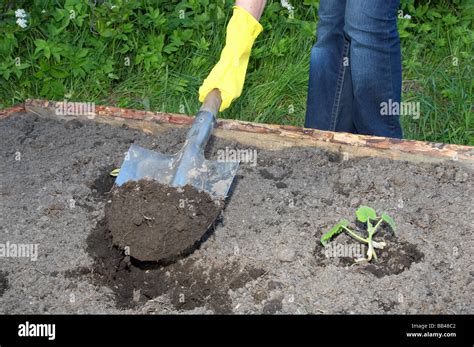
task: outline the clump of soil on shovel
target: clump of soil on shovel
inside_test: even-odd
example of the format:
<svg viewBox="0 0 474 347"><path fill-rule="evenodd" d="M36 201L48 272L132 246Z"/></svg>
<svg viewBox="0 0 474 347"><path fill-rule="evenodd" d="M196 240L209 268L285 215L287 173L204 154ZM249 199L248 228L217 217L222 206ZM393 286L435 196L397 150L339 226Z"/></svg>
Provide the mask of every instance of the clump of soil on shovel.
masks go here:
<svg viewBox="0 0 474 347"><path fill-rule="evenodd" d="M180 188L176 188L163 185L153 180L142 179L138 181L130 181L112 190L111 199L106 206L105 213L106 225L112 237L112 243L119 248L124 250L126 254L140 261L147 262L169 262L177 259L192 252L220 214L223 207L223 202L213 200L207 193L198 191L190 185Z"/></svg>

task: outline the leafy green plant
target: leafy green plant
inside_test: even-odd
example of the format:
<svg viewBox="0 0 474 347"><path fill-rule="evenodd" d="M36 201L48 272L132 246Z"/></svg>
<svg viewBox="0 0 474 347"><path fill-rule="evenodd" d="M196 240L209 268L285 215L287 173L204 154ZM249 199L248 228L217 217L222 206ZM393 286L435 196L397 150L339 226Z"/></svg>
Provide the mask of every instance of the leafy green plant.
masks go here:
<svg viewBox="0 0 474 347"><path fill-rule="evenodd" d="M366 238L354 230L350 229L349 226L350 222L344 218L340 221L328 232L323 235L320 241L323 246L326 246L329 241L337 235L345 231L350 236L358 241L368 245L367 258L358 259L355 261L370 261L373 259L377 260L377 255L374 249L382 249L386 246L386 242L378 242L372 239L379 230L384 222L391 230L394 234L396 227L394 220L388 215L384 213L377 217L376 211L372 208L367 206L362 205L357 209L356 214L357 220L366 226Z"/></svg>
<svg viewBox="0 0 474 347"><path fill-rule="evenodd" d="M197 96L198 88L218 59L225 40L225 28L232 11L233 0L112 0L102 1L66 0L12 0L0 2L0 109L33 98L56 100L70 99L133 108L147 107L155 111L194 114L200 106ZM420 102L420 118L402 117L404 135L407 139L474 145L474 139L471 95L474 87L472 77L474 33L472 29L472 0L402 0L398 14L398 24L402 45L404 79L403 101ZM282 6L280 0L269 0L261 20L264 30L253 47L243 94L221 117L248 121L294 125L304 125L310 52L316 38L317 16L320 0L289 1L294 8L292 12ZM20 8L26 13L25 25L18 25L16 13Z"/></svg>

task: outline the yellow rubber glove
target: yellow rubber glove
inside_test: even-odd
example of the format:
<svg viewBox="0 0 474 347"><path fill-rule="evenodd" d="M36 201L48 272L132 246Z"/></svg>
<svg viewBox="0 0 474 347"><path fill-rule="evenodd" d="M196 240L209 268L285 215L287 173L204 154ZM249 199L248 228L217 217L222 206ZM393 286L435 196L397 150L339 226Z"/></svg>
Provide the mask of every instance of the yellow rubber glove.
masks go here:
<svg viewBox="0 0 474 347"><path fill-rule="evenodd" d="M238 6L233 6L233 15L227 26L226 44L221 53L220 59L203 83L199 90L199 101L203 102L208 93L212 90L216 88L220 90L222 99L222 103L220 107L221 112L230 106L231 102L241 95L244 83L251 50L254 42L263 29L260 23L249 13L244 9Z"/></svg>

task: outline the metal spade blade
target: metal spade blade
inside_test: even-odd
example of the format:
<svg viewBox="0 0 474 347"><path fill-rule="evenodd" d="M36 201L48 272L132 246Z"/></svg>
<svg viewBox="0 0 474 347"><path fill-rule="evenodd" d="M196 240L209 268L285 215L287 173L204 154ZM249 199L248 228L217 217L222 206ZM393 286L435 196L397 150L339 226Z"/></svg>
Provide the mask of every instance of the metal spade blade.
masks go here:
<svg viewBox="0 0 474 347"><path fill-rule="evenodd" d="M219 90L213 90L208 95L188 132L184 146L179 152L173 155L169 155L146 149L134 144L128 150L116 179L115 184L119 186L130 180L137 181L141 179L153 179L164 185L169 185L175 187L181 187L187 185L191 185L200 191L206 191L213 199L225 199L228 193L239 166L239 162L223 162L207 160L204 156L204 149L213 130L217 114L221 101Z"/></svg>

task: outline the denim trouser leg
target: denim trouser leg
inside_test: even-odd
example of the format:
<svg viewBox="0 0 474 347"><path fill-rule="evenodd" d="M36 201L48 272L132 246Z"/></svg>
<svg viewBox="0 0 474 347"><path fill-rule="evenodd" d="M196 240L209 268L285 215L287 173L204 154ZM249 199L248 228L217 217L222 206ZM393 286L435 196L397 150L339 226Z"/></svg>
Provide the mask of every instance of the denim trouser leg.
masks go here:
<svg viewBox="0 0 474 347"><path fill-rule="evenodd" d="M402 132L398 116L381 116L381 102L401 102L401 68L400 43L397 28L396 13L400 0L349 0L343 1L321 0L319 9L320 23L318 27L318 40L312 51L311 58L307 113L305 126L324 130L343 131L365 134L401 138ZM329 28L337 27L333 34L328 34ZM344 22L341 29L341 10Z"/></svg>
<svg viewBox="0 0 474 347"><path fill-rule="evenodd" d="M319 19L318 28L318 39L311 52L310 69L305 127L310 128L317 128L323 130L336 130L335 125L337 118L340 113L340 101L344 79L347 73L344 63L344 54L347 54L348 48L344 35L344 15L346 4L346 0L321 0L318 12Z"/></svg>
<svg viewBox="0 0 474 347"><path fill-rule="evenodd" d="M352 0L347 2L345 18L345 31L351 42L350 55L354 101L354 122L358 133L363 134L402 138L402 132L399 117L394 115L381 115L381 103L390 101L399 103L401 99L401 63L400 42L397 27L397 10L399 6L400 0L372 0L356 1Z"/></svg>

